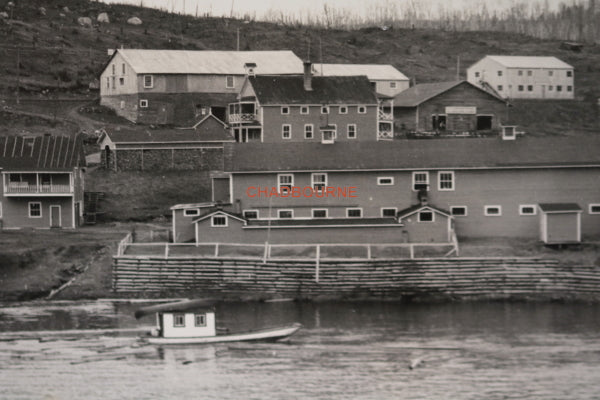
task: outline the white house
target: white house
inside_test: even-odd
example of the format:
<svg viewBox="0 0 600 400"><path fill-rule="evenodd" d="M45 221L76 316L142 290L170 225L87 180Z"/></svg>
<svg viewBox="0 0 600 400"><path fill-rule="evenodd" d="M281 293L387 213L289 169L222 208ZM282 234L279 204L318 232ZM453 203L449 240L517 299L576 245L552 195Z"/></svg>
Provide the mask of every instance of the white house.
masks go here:
<svg viewBox="0 0 600 400"><path fill-rule="evenodd" d="M377 93L381 95L392 97L409 88L410 82L408 77L391 65L387 64L313 64L313 72L315 76L351 76L366 75Z"/></svg>
<svg viewBox="0 0 600 400"><path fill-rule="evenodd" d="M488 55L467 69L467 80L472 83L488 90L493 89L496 93L505 98L516 99L574 99L574 67L554 57L532 56L492 56Z"/></svg>

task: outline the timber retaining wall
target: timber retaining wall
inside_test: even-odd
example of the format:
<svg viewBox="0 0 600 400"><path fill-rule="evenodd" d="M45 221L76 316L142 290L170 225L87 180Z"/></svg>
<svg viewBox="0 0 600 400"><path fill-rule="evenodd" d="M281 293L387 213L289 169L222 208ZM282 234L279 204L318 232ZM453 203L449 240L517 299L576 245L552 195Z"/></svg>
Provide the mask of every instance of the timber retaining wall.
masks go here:
<svg viewBox="0 0 600 400"><path fill-rule="evenodd" d="M319 264L309 260L269 260L265 263L258 260L195 258L162 258L119 256L113 258L113 289L117 292L151 292L190 291L227 296L246 294L269 297L282 296L300 298L336 297L347 298L402 298L406 299L431 298L541 298L548 299L583 298L600 298L600 268L595 267L561 268L557 260L511 258L499 259L446 258L442 259L334 261L320 260Z"/></svg>

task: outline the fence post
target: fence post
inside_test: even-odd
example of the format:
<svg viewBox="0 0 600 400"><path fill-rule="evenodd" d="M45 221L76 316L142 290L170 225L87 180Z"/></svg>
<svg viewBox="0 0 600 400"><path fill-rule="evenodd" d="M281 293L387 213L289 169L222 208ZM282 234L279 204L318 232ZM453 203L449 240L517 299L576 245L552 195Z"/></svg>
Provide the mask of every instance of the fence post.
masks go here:
<svg viewBox="0 0 600 400"><path fill-rule="evenodd" d="M315 277L315 282L318 283L319 283L320 265L320 245L316 245L316 254Z"/></svg>
<svg viewBox="0 0 600 400"><path fill-rule="evenodd" d="M169 243L165 243L165 259L167 259L169 255Z"/></svg>
<svg viewBox="0 0 600 400"><path fill-rule="evenodd" d="M219 243L216 243L215 246L215 250L214 257L216 258L218 257L219 249Z"/></svg>
<svg viewBox="0 0 600 400"><path fill-rule="evenodd" d="M263 259L263 263L266 263L266 261L269 255L268 253L269 247L268 242L265 242L264 249Z"/></svg>
<svg viewBox="0 0 600 400"><path fill-rule="evenodd" d="M367 259L371 259L371 246L369 243L367 246Z"/></svg>
<svg viewBox="0 0 600 400"><path fill-rule="evenodd" d="M410 256L411 259L414 259L414 246L413 244L409 244Z"/></svg>

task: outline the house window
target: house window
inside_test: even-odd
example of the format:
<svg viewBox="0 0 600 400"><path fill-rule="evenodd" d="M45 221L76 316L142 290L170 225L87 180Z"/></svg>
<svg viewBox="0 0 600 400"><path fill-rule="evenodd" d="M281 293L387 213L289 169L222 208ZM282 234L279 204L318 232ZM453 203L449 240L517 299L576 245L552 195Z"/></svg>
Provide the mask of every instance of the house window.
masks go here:
<svg viewBox="0 0 600 400"><path fill-rule="evenodd" d="M119 77L119 82L122 87L124 84L124 79L122 76L120 79Z"/></svg>
<svg viewBox="0 0 600 400"><path fill-rule="evenodd" d="M110 89L110 77L107 77L106 80L107 85L106 86L107 89Z"/></svg>
<svg viewBox="0 0 600 400"><path fill-rule="evenodd" d="M140 101L140 108L147 108L148 106L148 100L142 99Z"/></svg>
<svg viewBox="0 0 600 400"><path fill-rule="evenodd" d="M282 125L282 138L285 139L291 139L291 125L287 124L283 124L285 125Z"/></svg>
<svg viewBox="0 0 600 400"><path fill-rule="evenodd" d="M522 85L518 85L518 91L522 92L524 90L524 86Z"/></svg>
<svg viewBox="0 0 600 400"><path fill-rule="evenodd" d="M438 172L438 189L441 191L450 191L454 190L454 172L452 171L442 171Z"/></svg>
<svg viewBox="0 0 600 400"><path fill-rule="evenodd" d="M198 209L184 209L183 215L187 217L199 216L200 212L200 210Z"/></svg>
<svg viewBox="0 0 600 400"><path fill-rule="evenodd" d="M498 85L497 88L498 91L502 91L503 89L503 85Z"/></svg>
<svg viewBox="0 0 600 400"><path fill-rule="evenodd" d="M278 192L281 193L282 189L282 188L286 188L287 192L291 191L292 188L294 183L294 179L293 174L278 174Z"/></svg>
<svg viewBox="0 0 600 400"><path fill-rule="evenodd" d="M572 91L572 86L567 86L567 91L570 92Z"/></svg>
<svg viewBox="0 0 600 400"><path fill-rule="evenodd" d="M596 203L594 204L589 204L589 214L600 214L600 204ZM0 216L1 214L1 209L0 211Z"/></svg>
<svg viewBox="0 0 600 400"><path fill-rule="evenodd" d="M319 191L324 190L327 185L327 174L325 173L314 173L312 174L311 175L311 185L314 189Z"/></svg>
<svg viewBox="0 0 600 400"><path fill-rule="evenodd" d="M392 177L378 177L377 180L377 185L384 186L393 185L394 183L394 178Z"/></svg>
<svg viewBox="0 0 600 400"><path fill-rule="evenodd" d="M397 87L397 83L395 82L390 82L390 88L395 89Z"/></svg>
<svg viewBox="0 0 600 400"><path fill-rule="evenodd" d="M228 225L228 220L227 216L221 215L216 215L211 217L211 226L214 227L227 227Z"/></svg>
<svg viewBox="0 0 600 400"><path fill-rule="evenodd" d="M115 75L116 73L116 65L114 64L112 64L112 75Z"/></svg>
<svg viewBox="0 0 600 400"><path fill-rule="evenodd" d="M479 77L480 75L480 73L479 72L475 72L475 77Z"/></svg>
<svg viewBox="0 0 600 400"><path fill-rule="evenodd" d="M185 327L185 314L174 314L173 317L173 326L176 327Z"/></svg>
<svg viewBox="0 0 600 400"><path fill-rule="evenodd" d="M548 73L549 76L553 76L553 71L551 70L549 70Z"/></svg>
<svg viewBox="0 0 600 400"><path fill-rule="evenodd" d="M394 217L395 219L397 212L397 208L392 207L389 207L385 208L381 208L381 217Z"/></svg>
<svg viewBox="0 0 600 400"><path fill-rule="evenodd" d="M322 106L321 109L321 114L329 114L329 106Z"/></svg>
<svg viewBox="0 0 600 400"><path fill-rule="evenodd" d="M561 85L557 85L556 87L556 91L559 92L563 91L562 90L562 86Z"/></svg>
<svg viewBox="0 0 600 400"><path fill-rule="evenodd" d="M522 70L518 70L518 76L522 76L523 75L523 71Z"/></svg>
<svg viewBox="0 0 600 400"><path fill-rule="evenodd" d="M309 113L309 107L307 106L301 106L300 111L300 113L304 115L308 115Z"/></svg>
<svg viewBox="0 0 600 400"><path fill-rule="evenodd" d="M144 84L144 88L153 88L153 76L151 75L144 75L143 80Z"/></svg>
<svg viewBox="0 0 600 400"><path fill-rule="evenodd" d="M500 78L503 74L503 71L499 70L498 72L497 70L497 74Z"/></svg>
<svg viewBox="0 0 600 400"><path fill-rule="evenodd" d="M551 85L548 86L548 91L553 91L553 86Z"/></svg>
<svg viewBox="0 0 600 400"><path fill-rule="evenodd" d="M536 215L536 206L534 205L520 205L519 208L519 215L523 216L528 215Z"/></svg>
<svg viewBox="0 0 600 400"><path fill-rule="evenodd" d="M348 107L346 106L339 106L339 114L347 114L348 110Z"/></svg>
<svg viewBox="0 0 600 400"><path fill-rule="evenodd" d="M532 71L530 70L528 70L527 73L528 76L532 76Z"/></svg>
<svg viewBox="0 0 600 400"><path fill-rule="evenodd" d="M312 139L314 134L314 129L312 124L306 124L304 127L304 135L305 139Z"/></svg>
<svg viewBox="0 0 600 400"><path fill-rule="evenodd" d="M529 92L533 91L533 85L529 85L528 84L527 89Z"/></svg>
<svg viewBox="0 0 600 400"><path fill-rule="evenodd" d="M312 209L312 217L315 218L327 218L328 216L328 210L326 209Z"/></svg>
<svg viewBox="0 0 600 400"><path fill-rule="evenodd" d="M281 114L283 115L287 115L290 113L290 109L289 106L282 106L281 109Z"/></svg>
<svg viewBox="0 0 600 400"><path fill-rule="evenodd" d="M427 190L428 192L429 188L429 173L427 172L413 172L412 175L413 187L413 191Z"/></svg>
<svg viewBox="0 0 600 400"><path fill-rule="evenodd" d="M287 210L278 210L278 218L283 219L289 219L293 218L293 210L289 209L285 209Z"/></svg>
<svg viewBox="0 0 600 400"><path fill-rule="evenodd" d="M30 202L29 205L29 218L40 218L42 217L42 213L41 202Z"/></svg>
<svg viewBox="0 0 600 400"><path fill-rule="evenodd" d="M418 213L418 222L434 222L434 213L431 211L422 211Z"/></svg>
<svg viewBox="0 0 600 400"><path fill-rule="evenodd" d="M567 71L566 72L566 76L568 77L572 77L572 72L573 71L569 70Z"/></svg>
<svg viewBox="0 0 600 400"><path fill-rule="evenodd" d="M227 75L226 78L226 88L234 88L234 76L230 75Z"/></svg>
<svg viewBox="0 0 600 400"><path fill-rule="evenodd" d="M115 76L113 76L111 77L112 85L112 89L116 89L116 80Z"/></svg>
<svg viewBox="0 0 600 400"><path fill-rule="evenodd" d="M362 208L347 208L346 211L346 216L349 218L358 218L362 217Z"/></svg>
<svg viewBox="0 0 600 400"><path fill-rule="evenodd" d="M484 215L487 216L501 216L502 212L501 211L501 206L497 205L492 205L488 206L485 206L484 209Z"/></svg>
<svg viewBox="0 0 600 400"><path fill-rule="evenodd" d="M258 219L258 214L259 216L258 210L244 210L243 213L244 218L247 219Z"/></svg>
<svg viewBox="0 0 600 400"><path fill-rule="evenodd" d="M467 207L465 206L452 206L450 207L451 215L456 216L461 216L463 217L468 215L467 212Z"/></svg>
<svg viewBox="0 0 600 400"><path fill-rule="evenodd" d="M206 325L206 315L204 314L195 314L194 318L196 327L205 327Z"/></svg>
<svg viewBox="0 0 600 400"><path fill-rule="evenodd" d="M347 137L350 139L355 139L356 137L356 131L357 129L356 124L348 124L347 127Z"/></svg>
<svg viewBox="0 0 600 400"><path fill-rule="evenodd" d="M367 108L366 106L358 106L358 113L361 114L366 114Z"/></svg>
<svg viewBox="0 0 600 400"><path fill-rule="evenodd" d="M124 62L122 65L122 73L123 75L126 74L126 66Z"/></svg>

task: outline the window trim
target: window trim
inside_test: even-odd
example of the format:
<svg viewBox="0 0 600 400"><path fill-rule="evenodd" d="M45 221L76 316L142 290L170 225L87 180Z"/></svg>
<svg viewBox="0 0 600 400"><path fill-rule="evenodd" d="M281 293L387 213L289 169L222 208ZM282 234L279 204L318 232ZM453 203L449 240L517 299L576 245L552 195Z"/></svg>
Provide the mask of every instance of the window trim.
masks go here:
<svg viewBox="0 0 600 400"><path fill-rule="evenodd" d="M321 114L330 114L330 107L328 105L325 105L321 106ZM326 112L323 111L325 110Z"/></svg>
<svg viewBox="0 0 600 400"><path fill-rule="evenodd" d="M590 203L588 206L588 213L592 215L595 215L600 214L600 210L596 212L597 211L592 211L592 208L595 207L600 207L600 203ZM0 216L1 214L1 208L0 210ZM0 205L1 207L1 203Z"/></svg>
<svg viewBox="0 0 600 400"><path fill-rule="evenodd" d="M360 114L366 114L367 112L367 106L365 105L361 105L357 106L357 113ZM360 110L362 109L363 111Z"/></svg>
<svg viewBox="0 0 600 400"><path fill-rule="evenodd" d="M204 313L195 313L194 316L194 326L197 327L206 327L207 325L207 321L206 314ZM198 317L201 317L202 321L199 325L198 321Z"/></svg>
<svg viewBox="0 0 600 400"><path fill-rule="evenodd" d="M322 187L326 188L328 183L328 175L327 173L319 172L317 173L311 173L311 188L312 186L313 190L320 190L315 188L315 183L323 184L324 186ZM315 176L318 175L323 175L325 178L324 183L322 182L315 182Z"/></svg>
<svg viewBox="0 0 600 400"><path fill-rule="evenodd" d="M397 83L396 81L393 81L389 82L389 87L392 89L396 89L397 87Z"/></svg>
<svg viewBox="0 0 600 400"><path fill-rule="evenodd" d="M340 105L338 111L338 113L342 115L344 114L348 114L348 106L344 105ZM342 111L343 110L345 111Z"/></svg>
<svg viewBox="0 0 600 400"><path fill-rule="evenodd" d="M259 219L259 210L257 209L246 209L242 211L242 214L245 219ZM256 218L248 218L246 215L246 213L252 212L256 213Z"/></svg>
<svg viewBox="0 0 600 400"><path fill-rule="evenodd" d="M327 218L329 217L327 208L312 208L311 211L311 217L314 219L318 219ZM315 211L323 211L325 212L325 216L323 217L317 217L314 215Z"/></svg>
<svg viewBox="0 0 600 400"><path fill-rule="evenodd" d="M346 218L362 218L363 216L363 208L361 207L349 207L347 208L346 209ZM349 213L350 211L354 211L356 210L360 211L360 215L358 216L350 216Z"/></svg>
<svg viewBox="0 0 600 400"><path fill-rule="evenodd" d="M294 210L292 209L278 209L277 212L277 219L293 219L294 217ZM290 216L289 218L285 217L281 217L281 213L284 212L290 212Z"/></svg>
<svg viewBox="0 0 600 400"><path fill-rule="evenodd" d="M427 180L423 183L418 183L420 184L424 184L428 187L426 187L426 191L430 191L430 186L429 171L413 171L412 174L412 190L413 192L417 192L421 190L422 189L415 189L416 182L415 178L417 174L425 174Z"/></svg>
<svg viewBox="0 0 600 400"><path fill-rule="evenodd" d="M519 205L519 215L522 216L533 216L537 215L537 206L534 204L523 204ZM530 213L526 213L522 210L525 208L532 208L534 212Z"/></svg>
<svg viewBox="0 0 600 400"><path fill-rule="evenodd" d="M395 182L394 179L394 177L390 176L380 176L382 177L377 177L377 185L380 186L393 186ZM391 183L382 183L382 180L388 180L389 178L390 182Z"/></svg>
<svg viewBox="0 0 600 400"><path fill-rule="evenodd" d="M187 217L192 217L201 215L200 214L200 210L197 208L191 208L187 209L184 209L183 211L183 215Z"/></svg>
<svg viewBox="0 0 600 400"><path fill-rule="evenodd" d="M450 214L454 217L467 217L468 215L468 207L463 205L459 205L455 206L450 206ZM455 214L452 210L456 208L460 208L464 209L465 213L461 215L459 214Z"/></svg>
<svg viewBox="0 0 600 400"><path fill-rule="evenodd" d="M228 227L228 219L227 215L219 214L217 215L215 215L211 216L211 227L215 227L220 228ZM225 219L225 223L224 225L220 224L215 224L215 218L223 218Z"/></svg>
<svg viewBox="0 0 600 400"><path fill-rule="evenodd" d="M312 124L305 124L304 127L304 139L314 139L314 125ZM307 127L310 127L310 132L311 136L309 138L307 135Z"/></svg>
<svg viewBox="0 0 600 400"><path fill-rule="evenodd" d="M288 140L292 138L292 125L290 124L282 124L282 139ZM289 136L285 137L286 128L290 128L288 130Z"/></svg>
<svg viewBox="0 0 600 400"><path fill-rule="evenodd" d="M143 87L146 88L153 88L154 86L154 82L153 75L149 74L145 74L147 75L143 75ZM148 85L146 79L149 78L150 78L149 84Z"/></svg>
<svg viewBox="0 0 600 400"><path fill-rule="evenodd" d="M357 137L357 124L347 124L347 138L350 139L356 139ZM354 129L354 135L352 136L350 136L350 127L353 127Z"/></svg>
<svg viewBox="0 0 600 400"><path fill-rule="evenodd" d="M235 76L233 75L226 75L225 78L226 80L225 85L226 89L231 89L235 88ZM230 83L229 81L231 78L231 85L228 83Z"/></svg>
<svg viewBox="0 0 600 400"><path fill-rule="evenodd" d="M434 211L429 209L430 210L423 210L418 212L417 215L417 222L422 223L434 223L435 221L435 213ZM422 221L421 216L424 212L425 213L431 214L431 220L423 220Z"/></svg>
<svg viewBox="0 0 600 400"><path fill-rule="evenodd" d="M140 99L140 108L148 108L148 105L149 103L147 99Z"/></svg>
<svg viewBox="0 0 600 400"><path fill-rule="evenodd" d="M454 171L438 171L438 190L441 191L454 191L455 189L455 175ZM442 174L449 174L451 175L451 179L450 184L451 182L451 188L442 188L442 180L441 178ZM446 182L448 181L443 181Z"/></svg>
<svg viewBox="0 0 600 400"><path fill-rule="evenodd" d="M280 111L282 116L283 115L289 115L290 113L290 107L288 106L281 106Z"/></svg>
<svg viewBox="0 0 600 400"><path fill-rule="evenodd" d="M502 206L500 205L488 205L484 206L484 216L497 217L503 216L502 215ZM490 214L489 210L493 208L497 208L498 209L498 213L496 214Z"/></svg>
<svg viewBox="0 0 600 400"><path fill-rule="evenodd" d="M42 202L28 202L28 217L31 218L43 218L43 213ZM33 205L35 204L39 205L39 215L40 216L36 215L35 216L31 214L31 206Z"/></svg>
<svg viewBox="0 0 600 400"><path fill-rule="evenodd" d="M300 106L300 114L303 115L308 115L310 111L310 107L308 106ZM306 110L306 112L303 111Z"/></svg>
<svg viewBox="0 0 600 400"><path fill-rule="evenodd" d="M277 174L277 185L278 193L281 193L281 188L282 186L281 181L281 177L287 176L291 177L291 182L288 184L289 183L284 183L283 186L284 184L287 188L288 185L290 186L290 188L294 186L294 174Z"/></svg>
<svg viewBox="0 0 600 400"><path fill-rule="evenodd" d="M386 217L384 214L384 210L394 210L394 214L395 214L393 218L396 218L398 210L398 208L396 207L381 207L380 210L380 216L383 218L391 218L390 216Z"/></svg>
<svg viewBox="0 0 600 400"><path fill-rule="evenodd" d="M186 323L185 313L174 313L173 316L173 327L176 328L181 328L186 326L185 321ZM179 324L177 322L178 317L182 317L182 322L183 323Z"/></svg>

